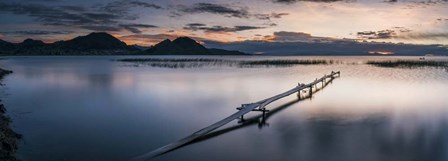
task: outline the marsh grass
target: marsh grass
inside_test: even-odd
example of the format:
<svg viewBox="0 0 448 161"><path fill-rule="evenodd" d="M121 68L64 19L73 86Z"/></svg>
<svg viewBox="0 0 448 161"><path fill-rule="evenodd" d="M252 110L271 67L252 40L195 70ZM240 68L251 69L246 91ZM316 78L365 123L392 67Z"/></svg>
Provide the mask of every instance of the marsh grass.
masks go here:
<svg viewBox="0 0 448 161"><path fill-rule="evenodd" d="M235 62L229 60L219 59L193 58L195 59L187 58L180 58L176 59L164 58L133 58L129 59L120 59L117 61L136 63L153 67L166 68L200 68L208 66L220 66L233 63Z"/></svg>
<svg viewBox="0 0 448 161"><path fill-rule="evenodd" d="M398 60L394 61L369 61L365 64L373 65L379 67L398 68L419 68L430 67L447 69L448 67L448 62L444 61L425 61L419 60L421 61L413 60Z"/></svg>
<svg viewBox="0 0 448 161"><path fill-rule="evenodd" d="M331 60L330 61L324 60L255 60L253 61L243 61L239 62L239 65L242 67L246 67L265 66L275 66L280 67L284 66L289 67L287 66L302 65L326 65L335 63Z"/></svg>
<svg viewBox="0 0 448 161"><path fill-rule="evenodd" d="M203 58L193 59L178 59L156 58L135 58L131 59L121 59L117 61L138 63L148 65L153 67L170 68L198 68L208 66L225 66L245 68L258 67L288 67L296 65L326 65L336 63L332 60L288 60L284 59L266 60L237 60L215 59L207 59Z"/></svg>
<svg viewBox="0 0 448 161"><path fill-rule="evenodd" d="M227 60L219 59L204 59L206 58L191 59L185 58L187 59L176 59L158 58L131 58L127 59L120 59L117 61L130 62L222 62Z"/></svg>

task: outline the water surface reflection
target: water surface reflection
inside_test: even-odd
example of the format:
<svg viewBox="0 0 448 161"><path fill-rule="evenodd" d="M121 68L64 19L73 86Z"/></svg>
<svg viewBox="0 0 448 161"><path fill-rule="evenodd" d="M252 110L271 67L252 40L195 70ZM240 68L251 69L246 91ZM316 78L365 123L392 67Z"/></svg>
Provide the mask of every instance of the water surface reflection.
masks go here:
<svg viewBox="0 0 448 161"><path fill-rule="evenodd" d="M14 127L25 136L19 152L21 158L26 161L77 160L90 161L119 161L128 159L172 142L235 112L235 107L279 93L291 88L299 82L306 83L332 70L340 70L343 74L329 86L309 99L297 102L297 98L293 96L267 107L281 109L267 119L268 126L258 127L258 122L242 126L235 121L207 138L154 159L163 161L180 160L259 160L263 161L278 160L337 160L345 161L372 160L417 161L422 160L441 161L448 160L447 115L448 74L444 70L429 68L408 69L376 67L359 63L374 60L399 59L394 57L315 57L311 59L334 59L342 64L296 66L285 68L221 68L175 69L154 68L149 66L131 67L122 62L110 61L124 57L12 57L0 61L2 66L16 72L6 78L4 100L14 121ZM253 58L231 57L231 59L259 59ZM414 59L412 56L401 59Z"/></svg>

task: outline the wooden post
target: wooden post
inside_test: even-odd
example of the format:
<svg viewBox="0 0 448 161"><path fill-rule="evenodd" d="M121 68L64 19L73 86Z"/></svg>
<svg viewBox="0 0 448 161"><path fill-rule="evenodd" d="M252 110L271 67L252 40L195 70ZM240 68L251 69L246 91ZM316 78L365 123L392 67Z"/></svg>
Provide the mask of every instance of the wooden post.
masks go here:
<svg viewBox="0 0 448 161"><path fill-rule="evenodd" d="M300 98L301 100L301 90L298 90L297 95L299 100ZM300 87L304 86L304 84L298 83L298 87Z"/></svg>
<svg viewBox="0 0 448 161"><path fill-rule="evenodd" d="M310 92L309 90L310 94L310 98L311 97L313 93L312 88L312 84L310 87Z"/></svg>
<svg viewBox="0 0 448 161"><path fill-rule="evenodd" d="M266 110L263 110L262 119L262 123L265 124L266 120Z"/></svg>

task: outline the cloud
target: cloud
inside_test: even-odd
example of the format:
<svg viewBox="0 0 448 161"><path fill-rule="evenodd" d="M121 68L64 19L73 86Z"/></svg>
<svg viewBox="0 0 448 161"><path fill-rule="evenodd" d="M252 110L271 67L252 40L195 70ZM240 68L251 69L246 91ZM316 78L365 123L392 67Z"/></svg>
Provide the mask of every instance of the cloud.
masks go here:
<svg viewBox="0 0 448 161"><path fill-rule="evenodd" d="M278 31L280 32L275 32L274 31L273 36L265 36L265 40L272 41L288 42L301 41L308 40L312 38L311 34L300 32L294 32L282 31Z"/></svg>
<svg viewBox="0 0 448 161"><path fill-rule="evenodd" d="M27 30L23 31L18 31L6 32L2 32L3 34L8 35L57 35L68 34L75 33L72 31L55 31L39 30Z"/></svg>
<svg viewBox="0 0 448 161"><path fill-rule="evenodd" d="M272 2L277 3L289 4L299 2L322 2L327 3L332 2L345 1L347 0L272 0Z"/></svg>
<svg viewBox="0 0 448 161"><path fill-rule="evenodd" d="M207 33L219 33L236 32L248 30L261 29L265 28L267 27L249 26L236 26L232 27L218 26L212 26L210 27L205 24L197 23L190 23L192 24L187 24L183 29L187 30L196 31L203 31Z"/></svg>
<svg viewBox="0 0 448 161"><path fill-rule="evenodd" d="M198 23L189 23L191 24L187 24L185 28L184 26L184 29L191 30L195 30L195 31L202 27L208 26L206 24Z"/></svg>
<svg viewBox="0 0 448 161"><path fill-rule="evenodd" d="M278 32L274 32L273 35L267 35L262 37L261 39L257 38L257 39L265 41L274 42L331 42L336 41L336 39L327 37L320 37L312 36L311 34L302 32L301 32L279 31Z"/></svg>
<svg viewBox="0 0 448 161"><path fill-rule="evenodd" d="M19 1L34 2L61 2L65 0L17 0Z"/></svg>
<svg viewBox="0 0 448 161"><path fill-rule="evenodd" d="M276 13L274 12L270 14L253 14L254 17L261 20L269 20L274 18L279 19L283 17L284 16L286 16L290 14L288 13Z"/></svg>
<svg viewBox="0 0 448 161"><path fill-rule="evenodd" d="M0 3L0 13L11 13L21 15L27 15L35 18L40 22L47 24L61 24L69 25L92 24L97 24L112 23L116 22L116 20L122 17L119 15L107 13L85 12L86 8L73 12L65 10L66 6L62 7L54 7L46 6L38 4L26 4L16 3L10 4L4 3Z"/></svg>
<svg viewBox="0 0 448 161"><path fill-rule="evenodd" d="M272 27L279 26L275 23L265 23L264 25L270 26Z"/></svg>
<svg viewBox="0 0 448 161"><path fill-rule="evenodd" d="M403 9L412 9L410 10L417 8L425 8L429 6L446 5L448 1L448 0L383 0L384 3L387 3L393 5L403 5L406 7Z"/></svg>
<svg viewBox="0 0 448 161"><path fill-rule="evenodd" d="M290 4L300 2L312 2L323 3L342 2L357 2L357 0L272 0L270 1L274 3L285 4ZM413 3L419 5L429 5L436 4L440 3L447 2L448 0L409 0L403 0L400 2L408 2ZM384 2L393 4L400 1L396 0L377 0L380 2Z"/></svg>
<svg viewBox="0 0 448 161"><path fill-rule="evenodd" d="M227 5L216 4L208 3L197 3L190 6L179 6L181 12L193 14L194 13L209 13L223 15L227 17L247 18L251 17L250 16L250 15L247 8L241 7L234 7Z"/></svg>
<svg viewBox="0 0 448 161"><path fill-rule="evenodd" d="M90 30L95 31L104 31L108 32L115 31L120 31L122 30L118 27L112 26L94 25L81 25L83 26L78 26L81 28Z"/></svg>
<svg viewBox="0 0 448 161"><path fill-rule="evenodd" d="M271 0L272 2L277 3L289 4L299 2L313 2L324 3L341 2L357 2L357 0ZM418 0L411 1L407 0L402 2L409 2L423 4L427 5L428 4L436 4L442 2L447 2L448 0L422 0L418 1ZM393 3L398 2L398 0L382 0L382 2ZM380 1L381 3L381 0L377 0Z"/></svg>
<svg viewBox="0 0 448 161"><path fill-rule="evenodd" d="M100 10L111 13L121 14L121 15L125 14L129 14L130 8L135 7L151 8L156 9L162 9L164 8L160 6L155 4L136 0L117 0L119 1L115 1L108 3L100 8Z"/></svg>
<svg viewBox="0 0 448 161"><path fill-rule="evenodd" d="M193 14L207 13L219 15L224 15L225 17L242 18L246 19L253 18L261 20L266 20L283 18L282 17L290 14L288 13L275 13L275 12L267 14L268 13L251 13L247 7L235 6L228 5L224 4L204 3L195 3L194 5L188 6L181 5L177 6L177 10L182 13L173 12L173 16L180 16L184 15L180 13Z"/></svg>
<svg viewBox="0 0 448 161"><path fill-rule="evenodd" d="M139 29L146 28L158 28L158 26L146 24L121 24L118 26L120 26L129 31L136 34L143 32Z"/></svg>
<svg viewBox="0 0 448 161"><path fill-rule="evenodd" d="M74 11L78 12L82 11L86 11L88 10L84 7L80 6L67 5L63 5L65 6L59 6L59 8L67 11Z"/></svg>
<svg viewBox="0 0 448 161"><path fill-rule="evenodd" d="M366 40L367 39L387 39L408 40L448 40L448 33L446 32L418 32L402 27L392 27L394 28L384 30L376 31L366 31L358 32L357 34L358 38Z"/></svg>
<svg viewBox="0 0 448 161"><path fill-rule="evenodd" d="M95 31L107 31L109 32L126 30L135 34L142 33L141 29L150 28L158 28L158 26L146 24L121 24L117 25L86 25L78 26L81 28L90 30Z"/></svg>
<svg viewBox="0 0 448 161"><path fill-rule="evenodd" d="M440 33L429 32L427 33L422 32L418 33L411 33L400 35L394 38L399 39L416 40L448 40L448 32L438 32Z"/></svg>
<svg viewBox="0 0 448 161"><path fill-rule="evenodd" d="M411 32L412 30L409 29L404 27L392 27L392 29L403 33Z"/></svg>
<svg viewBox="0 0 448 161"><path fill-rule="evenodd" d="M404 27L391 27L393 28L377 31L365 31L357 32L357 37L360 39L390 39L399 37L399 35L400 35L411 32L412 30L409 29Z"/></svg>
<svg viewBox="0 0 448 161"><path fill-rule="evenodd" d="M396 36L397 35L396 31L388 29L387 30L373 31L366 31L358 32L357 34L358 38L363 39L390 39Z"/></svg>
<svg viewBox="0 0 448 161"><path fill-rule="evenodd" d="M128 11L132 7L140 6L150 8L160 9L162 7L149 3L130 0L121 0L108 3L99 9L95 8L76 6L48 6L39 4L35 4L27 3L29 4L17 3L4 3L0 2L0 13L10 13L20 15L25 15L36 18L35 19L44 25L57 26L64 26L72 28L77 28L98 31L119 31L126 30L135 33L140 33L142 28L153 28L158 26L143 24L122 24L121 21L134 20L139 16L130 14Z"/></svg>

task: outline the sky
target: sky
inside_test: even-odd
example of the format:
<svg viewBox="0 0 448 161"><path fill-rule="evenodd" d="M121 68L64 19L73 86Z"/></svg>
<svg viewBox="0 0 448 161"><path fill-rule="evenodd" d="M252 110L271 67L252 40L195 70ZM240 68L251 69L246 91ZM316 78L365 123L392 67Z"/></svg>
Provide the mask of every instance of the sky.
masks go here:
<svg viewBox="0 0 448 161"><path fill-rule="evenodd" d="M13 42L20 42L27 38L39 39L49 43L61 40L66 40L93 32L107 32L115 36L128 44L136 44L146 46L153 45L165 39L174 39L180 36L188 36L200 41L237 42L245 41L298 42L329 41L343 39L367 42L383 42L421 44L437 44L448 45L448 0L246 0L242 1L230 0L78 0L74 1L66 0L0 0L0 39Z"/></svg>

